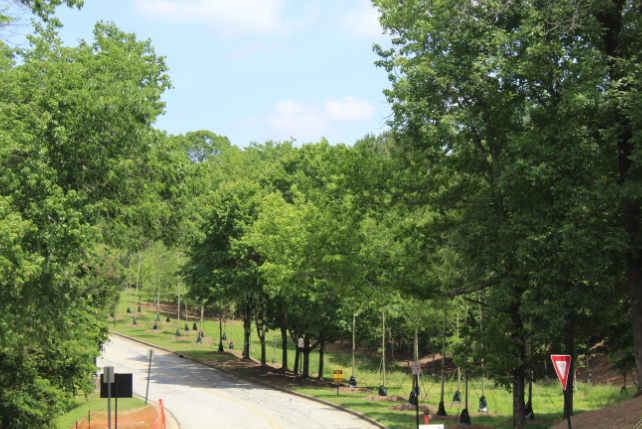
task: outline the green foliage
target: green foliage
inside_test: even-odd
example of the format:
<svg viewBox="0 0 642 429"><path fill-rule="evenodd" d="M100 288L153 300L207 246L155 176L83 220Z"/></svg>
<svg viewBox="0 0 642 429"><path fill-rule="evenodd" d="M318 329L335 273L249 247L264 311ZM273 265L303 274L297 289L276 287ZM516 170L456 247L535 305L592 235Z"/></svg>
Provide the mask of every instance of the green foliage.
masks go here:
<svg viewBox="0 0 642 429"><path fill-rule="evenodd" d="M0 425L4 427L47 427L73 397L90 391L89 375L95 370L93 360L107 336L102 317L118 282L110 274L112 263L109 249L98 244L103 240L117 241L116 237L124 225L137 223L137 219L127 208L146 200L157 207L161 197L155 188L153 194L148 190L153 174L149 169L155 156L155 147L163 137L149 128L163 107L159 96L169 85L163 60L154 54L149 41L142 42L110 25L99 23L95 29L95 44L82 43L76 48L63 47L52 27L37 27L37 35L30 38L32 48L20 52L22 63L0 72L1 95L0 132L0 381ZM46 15L56 2L34 2L33 6Z"/></svg>

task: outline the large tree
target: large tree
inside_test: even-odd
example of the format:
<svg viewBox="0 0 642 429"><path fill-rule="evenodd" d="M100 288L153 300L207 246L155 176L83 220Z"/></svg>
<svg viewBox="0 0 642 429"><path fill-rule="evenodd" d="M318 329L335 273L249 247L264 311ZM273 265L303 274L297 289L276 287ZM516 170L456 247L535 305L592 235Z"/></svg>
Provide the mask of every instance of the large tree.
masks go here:
<svg viewBox="0 0 642 429"><path fill-rule="evenodd" d="M31 47L20 52L20 65L6 62L0 76L0 254L0 427L47 427L75 395L92 390L87 378L96 369L92 362L106 336L101 311L109 302L110 286L100 280L101 254L98 245L103 239L114 240L125 225L134 223L135 214L128 208L145 200L157 208L162 205L155 188L150 166L165 143L163 136L153 131L151 125L164 106L159 97L169 84L162 58L156 56L149 41L142 42L110 25L100 23L96 26L94 44L82 42L76 47L64 47L52 26L37 27L36 35L30 38ZM61 2L33 2L35 9L49 10L49 5Z"/></svg>

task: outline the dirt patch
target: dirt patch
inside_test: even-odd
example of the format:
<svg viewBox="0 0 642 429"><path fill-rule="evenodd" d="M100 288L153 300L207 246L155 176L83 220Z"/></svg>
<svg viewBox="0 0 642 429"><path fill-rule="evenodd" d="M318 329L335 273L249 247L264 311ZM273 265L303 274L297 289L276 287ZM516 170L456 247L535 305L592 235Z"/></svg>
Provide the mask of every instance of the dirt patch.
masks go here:
<svg viewBox="0 0 642 429"><path fill-rule="evenodd" d="M130 324L123 324L125 325L120 325L120 327L124 327L129 328L137 327L138 328L144 327L147 325L136 324L138 325Z"/></svg>
<svg viewBox="0 0 642 429"><path fill-rule="evenodd" d="M404 404L400 404L389 407L388 408L388 409L396 411L416 411L416 407L412 405ZM423 404L419 404L419 409L422 413L427 410L428 412L432 414L437 412L437 408L427 405Z"/></svg>
<svg viewBox="0 0 642 429"><path fill-rule="evenodd" d="M407 397L399 396L368 396L360 399L365 400L380 401L389 402L408 402L408 398Z"/></svg>
<svg viewBox="0 0 642 429"><path fill-rule="evenodd" d="M550 424L554 423L550 420L548 420L536 418L532 420L526 420L526 422L527 426L531 424L537 424L539 425ZM506 420L503 424L505 426L511 426L513 423L513 419L508 419L510 420Z"/></svg>
<svg viewBox="0 0 642 429"><path fill-rule="evenodd" d="M339 392L342 393L361 393L359 394L368 393L372 393L372 391L364 387L359 387L353 388L342 386L339 387ZM331 390L336 391L336 387L335 387L328 389Z"/></svg>
<svg viewBox="0 0 642 429"><path fill-rule="evenodd" d="M572 427L583 428L617 429L634 427L642 417L642 397L627 400L619 404L606 407L598 410L582 413L571 418ZM550 429L564 429L568 426L566 420L553 426Z"/></svg>

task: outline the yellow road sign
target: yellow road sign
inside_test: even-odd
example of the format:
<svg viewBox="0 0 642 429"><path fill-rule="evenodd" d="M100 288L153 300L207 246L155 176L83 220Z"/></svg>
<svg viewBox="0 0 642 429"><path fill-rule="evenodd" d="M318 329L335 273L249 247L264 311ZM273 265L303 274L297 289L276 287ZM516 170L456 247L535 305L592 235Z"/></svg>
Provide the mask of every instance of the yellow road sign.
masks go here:
<svg viewBox="0 0 642 429"><path fill-rule="evenodd" d="M334 370L333 373L334 382L337 383L343 383L343 379L342 370Z"/></svg>

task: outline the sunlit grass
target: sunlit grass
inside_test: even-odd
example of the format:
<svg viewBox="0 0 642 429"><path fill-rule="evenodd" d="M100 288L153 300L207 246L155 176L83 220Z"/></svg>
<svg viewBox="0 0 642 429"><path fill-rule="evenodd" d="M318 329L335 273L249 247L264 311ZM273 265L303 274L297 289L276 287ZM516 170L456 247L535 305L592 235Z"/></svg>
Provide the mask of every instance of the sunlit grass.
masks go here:
<svg viewBox="0 0 642 429"><path fill-rule="evenodd" d="M94 412L103 412L108 410L107 399L101 399L99 391L89 395L87 398L79 397L71 407L67 413L57 419L56 424L59 429L69 429L78 421L87 415L89 411ZM135 397L133 398L122 398L118 400L118 409L119 413L125 411L145 407L146 403L142 400ZM111 400L111 411L115 414L115 399ZM112 413L112 423L114 421L114 417Z"/></svg>

